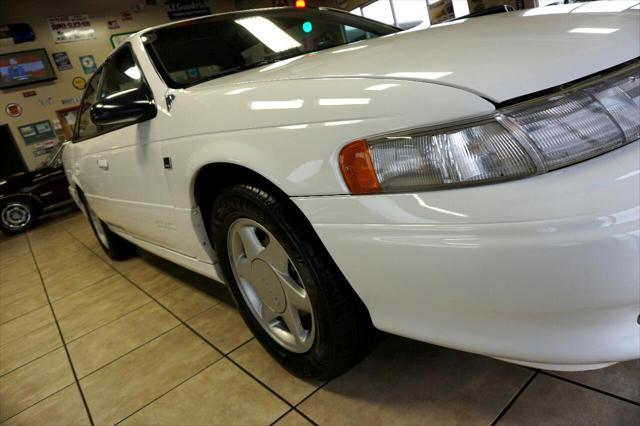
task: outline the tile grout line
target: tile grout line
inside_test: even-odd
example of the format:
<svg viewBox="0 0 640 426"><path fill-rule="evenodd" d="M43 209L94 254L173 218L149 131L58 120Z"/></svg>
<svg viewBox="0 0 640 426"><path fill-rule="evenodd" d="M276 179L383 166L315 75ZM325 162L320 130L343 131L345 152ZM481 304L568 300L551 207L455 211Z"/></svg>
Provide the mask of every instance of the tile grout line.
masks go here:
<svg viewBox="0 0 640 426"><path fill-rule="evenodd" d="M7 324L24 316L32 313L48 305L48 303L44 303L44 304L32 310L19 315L4 322L0 323L0 326Z"/></svg>
<svg viewBox="0 0 640 426"><path fill-rule="evenodd" d="M528 379L525 383L511 399L507 404L500 412L496 418L492 421L491 426L495 426L511 408L518 399L526 389L533 381L537 377L538 373L538 370L533 370L533 373Z"/></svg>
<svg viewBox="0 0 640 426"><path fill-rule="evenodd" d="M175 318L184 326L208 345L222 355L222 359L226 359L246 374L255 380L259 384L283 402L292 409L295 407L285 399L247 370L232 359L225 353L201 335L188 324L155 298L123 274L110 263L103 260L104 262L126 280L145 294L161 306ZM63 230L66 232L88 249L91 250L90 248L66 229ZM147 404L141 408L144 408L150 404Z"/></svg>
<svg viewBox="0 0 640 426"><path fill-rule="evenodd" d="M49 398L75 385L75 383L71 383L67 385L47 396L35 402L17 413L13 414L12 416L5 419L0 424L4 425L7 422L17 416Z"/></svg>
<svg viewBox="0 0 640 426"><path fill-rule="evenodd" d="M211 367L225 358L222 355L219 359L217 359L183 380L178 383L146 404L139 408L134 411L115 423L114 426L120 425L125 421L163 397L183 384L194 378L205 370ZM175 327L180 327L180 324L177 326Z"/></svg>
<svg viewBox="0 0 640 426"><path fill-rule="evenodd" d="M79 392L88 417L89 421L92 426L94 425L93 419L90 411L83 391L80 385L74 365L69 352L60 326L54 309L47 290L31 245L29 234L27 234L26 238L30 253L33 258L47 300L62 342L73 376Z"/></svg>
<svg viewBox="0 0 640 426"><path fill-rule="evenodd" d="M272 426L275 426L276 423L294 411L294 408L291 408L288 410L283 414L277 418L272 422L268 425Z"/></svg>
<svg viewBox="0 0 640 426"><path fill-rule="evenodd" d="M105 326L107 326L140 309L154 302L150 300L144 304L139 306L131 311L124 314L104 324L78 336L71 340L66 343L70 344L83 337L96 331ZM0 374L0 378L1 377L5 376L43 357L60 348L62 344L53 349L9 371L5 373ZM33 333L49 325L49 323L33 331L27 334ZM136 349L141 346L155 339L155 336L154 338L140 345ZM6 343L9 344L21 338L17 338ZM44 305L37 309L41 309L48 305ZM87 376L93 373L94 372L90 372ZM82 378L87 377L83 376ZM132 351L126 352L128 353ZM97 369L93 371L97 371ZM161 333L164 334L165 332Z"/></svg>
<svg viewBox="0 0 640 426"><path fill-rule="evenodd" d="M580 387L611 397L640 407L640 403L635 401L609 392L604 390L600 389L575 381L571 379L560 376L548 371L539 371L540 374L560 380L571 384Z"/></svg>

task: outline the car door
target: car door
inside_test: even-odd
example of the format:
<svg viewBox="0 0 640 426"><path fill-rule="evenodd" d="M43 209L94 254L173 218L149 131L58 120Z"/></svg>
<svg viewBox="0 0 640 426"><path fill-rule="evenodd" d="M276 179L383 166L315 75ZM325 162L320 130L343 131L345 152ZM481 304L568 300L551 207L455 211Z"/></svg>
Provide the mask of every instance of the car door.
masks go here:
<svg viewBox="0 0 640 426"><path fill-rule="evenodd" d="M85 195L100 218L108 224L142 240L165 246L175 239L176 231L173 201L167 183L159 139L153 135L157 132L157 121L164 117L158 116L150 120L131 124L114 124L96 126L97 134L89 140L78 143L79 150L76 160L88 184ZM96 103L132 90L143 89L149 94L149 101L153 101L153 96L129 43L125 43L106 60L101 70L102 74L96 95ZM84 108L81 112L81 121L85 113Z"/></svg>

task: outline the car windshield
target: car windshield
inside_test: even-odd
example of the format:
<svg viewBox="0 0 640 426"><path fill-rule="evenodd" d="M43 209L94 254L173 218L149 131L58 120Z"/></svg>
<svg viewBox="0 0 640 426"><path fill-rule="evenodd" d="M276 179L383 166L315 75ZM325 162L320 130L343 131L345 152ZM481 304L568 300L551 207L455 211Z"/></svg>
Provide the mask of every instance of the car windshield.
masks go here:
<svg viewBox="0 0 640 426"><path fill-rule="evenodd" d="M396 28L346 13L308 9L272 9L268 10L226 14L184 22L147 32L142 37L149 54L168 85L172 87L187 87L204 81L304 54L396 32Z"/></svg>

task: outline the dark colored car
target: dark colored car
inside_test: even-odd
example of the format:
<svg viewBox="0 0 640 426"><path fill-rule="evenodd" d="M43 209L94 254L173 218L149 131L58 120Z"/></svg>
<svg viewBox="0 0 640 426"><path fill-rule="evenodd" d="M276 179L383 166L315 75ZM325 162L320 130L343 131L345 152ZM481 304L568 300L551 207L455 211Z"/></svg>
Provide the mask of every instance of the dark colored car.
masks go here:
<svg viewBox="0 0 640 426"><path fill-rule="evenodd" d="M26 230L34 226L42 215L73 202L68 191L68 184L61 161L63 146L60 146L51 156L45 166L32 172L20 173L0 179L0 229L8 234L15 234Z"/></svg>

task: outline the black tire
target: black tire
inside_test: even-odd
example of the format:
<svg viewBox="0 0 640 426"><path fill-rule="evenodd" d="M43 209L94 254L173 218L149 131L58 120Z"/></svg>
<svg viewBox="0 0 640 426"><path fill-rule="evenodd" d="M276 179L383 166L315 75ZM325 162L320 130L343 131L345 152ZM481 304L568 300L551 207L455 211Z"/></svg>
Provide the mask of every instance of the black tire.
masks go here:
<svg viewBox="0 0 640 426"><path fill-rule="evenodd" d="M86 200L82 197L87 217L95 236L103 250L108 255L110 259L117 261L129 259L137 254L136 248L133 244L111 231L106 223L99 219ZM101 238L101 233L104 238Z"/></svg>
<svg viewBox="0 0 640 426"><path fill-rule="evenodd" d="M230 292L246 323L260 342L276 360L288 370L299 377L326 380L337 376L349 369L363 358L371 349L375 334L368 312L333 261L306 219L286 197L275 195L253 185L240 184L228 188L219 195L213 207L211 229L219 260L228 283ZM258 223L270 232L282 246L303 282L314 312L315 320L315 338L310 349L303 353L292 352L273 339L255 317L244 298L236 280L229 257L227 237L230 227L239 219L248 219Z"/></svg>
<svg viewBox="0 0 640 426"><path fill-rule="evenodd" d="M6 235L14 235L25 231L33 227L38 223L40 210L37 204L27 198L18 197L0 202L0 228Z"/></svg>

